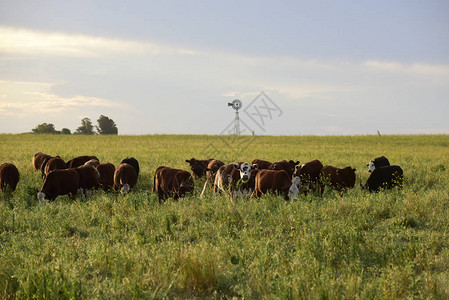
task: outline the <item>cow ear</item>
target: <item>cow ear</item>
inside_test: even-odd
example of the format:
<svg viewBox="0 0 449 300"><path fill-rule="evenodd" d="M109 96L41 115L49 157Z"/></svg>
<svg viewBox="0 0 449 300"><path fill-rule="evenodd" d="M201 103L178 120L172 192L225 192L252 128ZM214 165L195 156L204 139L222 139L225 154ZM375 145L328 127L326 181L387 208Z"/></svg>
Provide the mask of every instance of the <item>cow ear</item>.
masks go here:
<svg viewBox="0 0 449 300"><path fill-rule="evenodd" d="M251 169L257 169L258 167L258 165L257 164L253 164L251 167Z"/></svg>
<svg viewBox="0 0 449 300"><path fill-rule="evenodd" d="M296 161L295 164L295 165L299 165L300 161Z"/></svg>
<svg viewBox="0 0 449 300"><path fill-rule="evenodd" d="M234 164L234 168L239 169L240 167L238 164Z"/></svg>
<svg viewBox="0 0 449 300"><path fill-rule="evenodd" d="M190 160L185 160L185 162L190 163Z"/></svg>
<svg viewBox="0 0 449 300"><path fill-rule="evenodd" d="M211 169L209 168L204 169L207 171L211 171Z"/></svg>
<svg viewBox="0 0 449 300"><path fill-rule="evenodd" d="M352 169L355 173L356 169L355 168Z"/></svg>

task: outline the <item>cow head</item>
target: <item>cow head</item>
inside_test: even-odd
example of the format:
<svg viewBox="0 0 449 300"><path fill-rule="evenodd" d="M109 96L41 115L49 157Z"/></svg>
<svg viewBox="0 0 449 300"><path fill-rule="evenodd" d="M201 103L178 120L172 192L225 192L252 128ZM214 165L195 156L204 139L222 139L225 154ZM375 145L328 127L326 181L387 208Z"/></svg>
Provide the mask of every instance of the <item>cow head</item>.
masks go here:
<svg viewBox="0 0 449 300"><path fill-rule="evenodd" d="M356 177L355 173L356 169L349 167L348 167L341 169L337 169L336 172L337 176L342 178L345 183L348 187L353 187L355 184Z"/></svg>
<svg viewBox="0 0 449 300"><path fill-rule="evenodd" d="M298 166L300 162L298 161L289 160L288 163L290 169L288 173L291 175L292 174L295 172L296 166Z"/></svg>
<svg viewBox="0 0 449 300"><path fill-rule="evenodd" d="M292 181L292 184L289 189L288 196L290 200L297 199L297 196L301 187L301 182L300 177L296 176L295 176Z"/></svg>
<svg viewBox="0 0 449 300"><path fill-rule="evenodd" d="M243 182L248 182L251 176L251 170L256 169L257 167L257 165L251 165L248 163L244 163L240 164L234 164L234 168L239 170L240 172L240 180L241 178Z"/></svg>
<svg viewBox="0 0 449 300"><path fill-rule="evenodd" d="M376 167L374 161L371 161L367 164L368 168L368 172L371 172L369 173L373 172Z"/></svg>

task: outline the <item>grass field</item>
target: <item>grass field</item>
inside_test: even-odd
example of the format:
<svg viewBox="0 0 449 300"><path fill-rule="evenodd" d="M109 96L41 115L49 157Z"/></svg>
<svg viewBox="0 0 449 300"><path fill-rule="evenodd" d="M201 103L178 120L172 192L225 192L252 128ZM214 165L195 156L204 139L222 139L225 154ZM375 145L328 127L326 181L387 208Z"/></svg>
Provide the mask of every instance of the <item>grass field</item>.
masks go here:
<svg viewBox="0 0 449 300"><path fill-rule="evenodd" d="M449 135L394 136L296 137L245 137L237 140L231 137L165 135L143 136L74 136L25 134L21 135L0 135L0 163L11 162L18 167L21 177L17 190L13 194L0 195L0 298L21 298L209 298L286 299L350 299L449 298ZM204 181L196 182L196 194L176 202L171 200L161 205L151 190L154 171L160 165L189 169L185 160L193 157L200 159L212 157L228 162L237 160L248 161L258 158L269 160L294 159L302 163L315 159L338 167L351 166L357 168L357 187L341 195L327 189L323 195L302 195L297 201L287 202L273 195L251 200L240 199L232 205L227 195L198 197ZM40 175L32 169L31 161L33 154L39 151L67 159L80 155L95 155L103 162L111 162L116 165L125 157L132 156L139 160L141 171L137 186L127 197L98 191L86 200L79 197L73 202L66 196L58 197L55 202L39 205L34 189L42 186ZM367 161L383 154L393 163L400 165L404 171L406 187L372 194L360 189L359 184L368 178Z"/></svg>

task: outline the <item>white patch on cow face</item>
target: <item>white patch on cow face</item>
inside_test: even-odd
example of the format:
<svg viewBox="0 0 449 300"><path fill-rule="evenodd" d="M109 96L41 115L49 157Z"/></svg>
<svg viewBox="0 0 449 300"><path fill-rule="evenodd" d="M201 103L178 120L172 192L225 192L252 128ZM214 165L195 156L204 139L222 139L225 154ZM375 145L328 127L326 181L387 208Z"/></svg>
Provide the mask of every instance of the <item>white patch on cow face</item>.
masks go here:
<svg viewBox="0 0 449 300"><path fill-rule="evenodd" d="M372 172L375 170L375 166L374 161L370 161L368 165L369 168L368 171L369 172L371 173Z"/></svg>
<svg viewBox="0 0 449 300"><path fill-rule="evenodd" d="M245 163L241 164L241 165L239 169L240 171L240 177L243 181L247 182L250 179L252 167L251 166L249 163Z"/></svg>
<svg viewBox="0 0 449 300"><path fill-rule="evenodd" d="M41 206L42 205L44 204L45 194L46 193L44 193L41 191L40 191L37 196L39 201L40 201Z"/></svg>
<svg viewBox="0 0 449 300"><path fill-rule="evenodd" d="M297 196L299 192L299 190L301 186L301 181L299 177L297 176L292 180L292 184L290 188L289 189L288 196L290 200L297 199Z"/></svg>
<svg viewBox="0 0 449 300"><path fill-rule="evenodd" d="M129 194L130 188L129 184L124 184L121 190L122 195L126 195L128 192Z"/></svg>

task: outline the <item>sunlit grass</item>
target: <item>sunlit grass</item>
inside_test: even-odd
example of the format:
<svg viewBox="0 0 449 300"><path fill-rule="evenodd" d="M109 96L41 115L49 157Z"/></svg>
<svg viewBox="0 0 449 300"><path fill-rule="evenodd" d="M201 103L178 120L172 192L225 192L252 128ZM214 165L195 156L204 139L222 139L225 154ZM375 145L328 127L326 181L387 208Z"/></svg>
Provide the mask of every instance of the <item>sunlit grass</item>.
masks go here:
<svg viewBox="0 0 449 300"><path fill-rule="evenodd" d="M12 162L18 167L21 177L17 190L9 195L0 195L0 298L190 298L194 297L221 298L377 298L449 298L449 284L449 140L449 136L273 137L252 137L242 148L226 149L220 137L211 136L82 136L0 135L0 162ZM372 194L357 188L341 194L326 189L323 195L301 195L297 201L288 202L271 194L258 199L240 199L232 203L227 195L198 197L204 181L197 182L195 194L179 201L169 200L161 206L151 191L153 172L160 164L189 170L185 159L213 157L247 161L257 158L270 160L293 159L305 162L314 159L339 167L350 166L357 168L357 183L366 181L368 175L366 162L379 155L386 155L392 164L399 164L405 171L405 188ZM78 155L93 154L116 165L125 157L132 156L139 160L141 172L137 186L129 195L123 196L99 191L86 200L79 197L73 202L65 195L43 206L39 204L34 190L42 186L42 179L31 167L32 154L39 151L60 156L67 160ZM216 153L205 153L204 149L211 143L222 145Z"/></svg>

